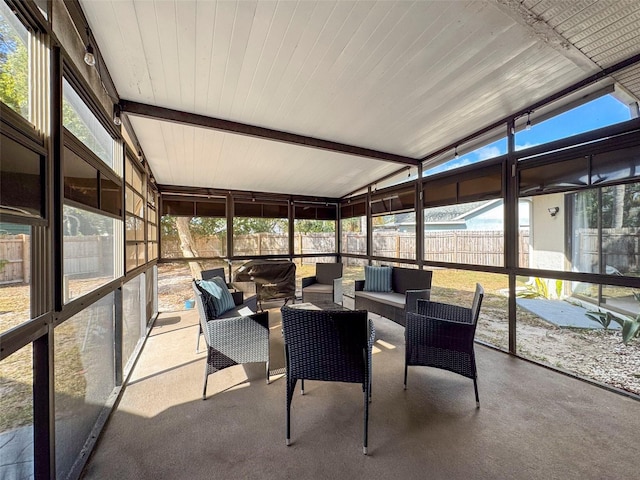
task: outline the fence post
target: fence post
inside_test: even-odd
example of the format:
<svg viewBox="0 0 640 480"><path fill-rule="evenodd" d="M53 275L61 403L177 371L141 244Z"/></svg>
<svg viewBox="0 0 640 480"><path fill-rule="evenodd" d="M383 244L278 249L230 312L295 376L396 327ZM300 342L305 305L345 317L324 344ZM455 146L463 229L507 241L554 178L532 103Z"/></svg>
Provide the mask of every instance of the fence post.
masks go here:
<svg viewBox="0 0 640 480"><path fill-rule="evenodd" d="M24 283L29 284L30 282L30 236L22 234L22 277Z"/></svg>

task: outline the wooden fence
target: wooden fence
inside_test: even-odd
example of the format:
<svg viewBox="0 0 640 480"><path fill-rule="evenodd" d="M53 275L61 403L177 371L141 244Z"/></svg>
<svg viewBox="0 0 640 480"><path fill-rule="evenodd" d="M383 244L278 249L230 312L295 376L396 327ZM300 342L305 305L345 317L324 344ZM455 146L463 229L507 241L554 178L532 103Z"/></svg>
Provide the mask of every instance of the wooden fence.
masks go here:
<svg viewBox="0 0 640 480"><path fill-rule="evenodd" d="M0 236L0 284L15 283L21 282L26 283L30 283L30 239L29 235L20 234L16 235L4 235Z"/></svg>
<svg viewBox="0 0 640 480"><path fill-rule="evenodd" d="M97 274L101 276L108 275L113 272L114 266L113 240L111 237L94 235L92 236L64 237L64 274L68 277L74 277L91 276Z"/></svg>
<svg viewBox="0 0 640 480"><path fill-rule="evenodd" d="M450 230L452 231L425 231L424 236L424 244L425 260L442 262L461 263L500 266L504 264L504 237L502 231L482 231ZM389 232L373 234L373 255L404 259L412 259L416 257L415 244L415 235L405 233ZM343 234L342 241L344 252L366 255L366 234ZM519 243L519 266L529 267L529 229L520 230Z"/></svg>
<svg viewBox="0 0 640 480"><path fill-rule="evenodd" d="M502 231L429 231L425 232L425 260L499 266L504 264L504 243ZM288 255L288 235L261 233L234 237L235 255ZM376 232L373 237L373 255L404 259L413 259L416 255L416 240L414 234L395 232ZM331 253L335 251L335 235L331 233L310 233L308 234L296 234L294 240L294 254ZM226 239L221 237L195 237L194 241L197 252L201 257L225 256ZM343 252L366 255L366 234L344 233L342 237ZM162 238L163 258L182 258L178 238ZM520 266L529 266L529 230L521 230L519 238Z"/></svg>
<svg viewBox="0 0 640 480"><path fill-rule="evenodd" d="M624 274L640 272L640 228L604 228L602 238L602 260L609 273L619 272ZM599 239L598 230L585 228L576 230L576 250L579 254L572 259L578 271L593 272L598 272L599 250Z"/></svg>
<svg viewBox="0 0 640 480"><path fill-rule="evenodd" d="M425 260L484 265L503 265L503 231L457 231L425 232ZM64 271L67 276L81 276L109 272L113 267L112 238L97 236L65 237ZM28 282L30 269L29 258L29 235L4 235L0 239L0 283ZM288 255L288 235L261 233L235 237L235 255ZM373 239L374 255L404 259L415 259L415 235L395 232L376 232ZM296 234L294 241L294 253L299 254L330 253L335 251L335 235L331 233ZM222 235L213 237L194 237L197 253L203 257L226 257L226 237ZM366 255L366 235L345 232L342 236L343 252ZM178 258L182 256L177 238L162 238L163 258ZM529 230L522 230L520 236L520 266L529 266ZM626 246L635 248L636 255L628 262L638 261L638 236L630 231L622 234ZM624 256L618 248L614 265L622 265ZM619 237L613 234L612 239L619 243ZM584 254L589 259L591 254L587 249ZM586 243L591 244L591 238Z"/></svg>
<svg viewBox="0 0 640 480"><path fill-rule="evenodd" d="M65 277L89 277L97 274L102 275L112 273L114 268L113 240L109 237L97 236L84 236L80 237L65 237L64 242L65 250L64 267ZM30 283L30 235L20 234L18 235L0 235L0 284L15 283Z"/></svg>

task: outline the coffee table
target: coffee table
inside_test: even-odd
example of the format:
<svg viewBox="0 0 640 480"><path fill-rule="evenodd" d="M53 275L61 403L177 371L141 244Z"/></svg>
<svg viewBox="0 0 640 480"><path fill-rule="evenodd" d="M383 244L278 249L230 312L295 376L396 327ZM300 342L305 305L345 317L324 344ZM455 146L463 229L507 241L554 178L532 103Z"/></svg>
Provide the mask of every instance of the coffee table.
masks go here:
<svg viewBox="0 0 640 480"><path fill-rule="evenodd" d="M332 302L325 302L318 301L314 302L307 302L287 305L288 308L307 310L327 310L346 311L350 311L350 309L339 304Z"/></svg>

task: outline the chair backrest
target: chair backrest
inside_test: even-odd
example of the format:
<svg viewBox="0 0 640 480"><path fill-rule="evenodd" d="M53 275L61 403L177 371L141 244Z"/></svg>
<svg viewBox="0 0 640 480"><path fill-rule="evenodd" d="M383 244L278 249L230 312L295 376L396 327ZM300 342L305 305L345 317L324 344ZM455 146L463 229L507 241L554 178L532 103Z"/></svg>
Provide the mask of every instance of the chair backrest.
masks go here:
<svg viewBox="0 0 640 480"><path fill-rule="evenodd" d="M431 289L432 277L432 271L428 270L422 270L399 267L392 267L392 290L397 293L404 293L409 290Z"/></svg>
<svg viewBox="0 0 640 480"><path fill-rule="evenodd" d="M204 280L208 280L213 278L216 277L220 277L225 280L225 269L223 268L213 268L215 269L203 270L202 270L201 274L201 278Z"/></svg>
<svg viewBox="0 0 640 480"><path fill-rule="evenodd" d="M324 284L332 284L334 279L341 278L343 271L343 263L316 263L316 279L317 283Z"/></svg>
<svg viewBox="0 0 640 480"><path fill-rule="evenodd" d="M207 316L203 298L202 293L194 281L192 281L192 287L194 291L196 307L198 312L199 317L199 321L203 332L207 332ZM208 335L204 334L207 344L209 343Z"/></svg>
<svg viewBox="0 0 640 480"><path fill-rule="evenodd" d="M313 380L340 381L358 383L364 381L369 361L366 353L368 346L368 324L367 311L308 310L284 306L281 310L284 341L288 357L288 373L291 377Z"/></svg>
<svg viewBox="0 0 640 480"><path fill-rule="evenodd" d="M482 286L477 282L473 301L471 309L472 322L476 325L479 317L480 309L483 300L484 294L484 290Z"/></svg>

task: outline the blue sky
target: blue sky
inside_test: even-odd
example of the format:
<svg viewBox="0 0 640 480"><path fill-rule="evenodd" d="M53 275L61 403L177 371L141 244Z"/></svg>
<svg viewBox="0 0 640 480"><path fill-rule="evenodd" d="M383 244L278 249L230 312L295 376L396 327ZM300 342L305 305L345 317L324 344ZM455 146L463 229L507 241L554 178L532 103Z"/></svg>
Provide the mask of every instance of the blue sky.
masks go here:
<svg viewBox="0 0 640 480"><path fill-rule="evenodd" d="M534 126L529 130L522 130L516 133L515 141L517 150L534 146L628 120L631 118L629 108L611 95L606 95ZM461 156L461 157L442 164L429 171L429 175L456 168L498 156L506 153L507 147L506 137L502 139Z"/></svg>

